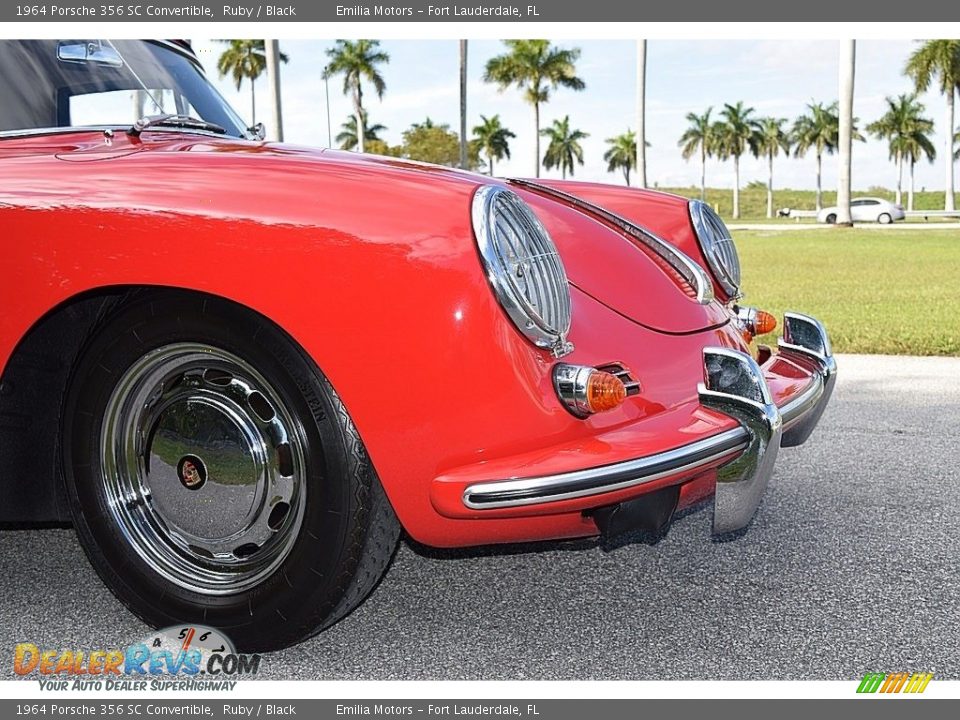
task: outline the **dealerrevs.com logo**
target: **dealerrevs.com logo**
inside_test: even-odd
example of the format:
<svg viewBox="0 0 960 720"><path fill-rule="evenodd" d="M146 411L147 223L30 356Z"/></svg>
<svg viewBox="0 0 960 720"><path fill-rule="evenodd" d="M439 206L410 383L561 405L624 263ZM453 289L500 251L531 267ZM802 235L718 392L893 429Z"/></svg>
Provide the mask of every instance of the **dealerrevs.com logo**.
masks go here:
<svg viewBox="0 0 960 720"><path fill-rule="evenodd" d="M36 676L42 690L105 690L128 691L163 690L233 690L238 678L256 675L260 668L262 656L237 653L231 641L221 632L212 628L195 625L185 625L166 628L124 648L83 650L61 649L45 649L28 642L16 644L14 651L13 668L17 675L25 677Z"/></svg>
<svg viewBox="0 0 960 720"><path fill-rule="evenodd" d="M933 673L917 673L899 672L897 673L869 673L865 674L856 692L870 694L874 693L891 694L901 693L906 694L922 694L933 677Z"/></svg>

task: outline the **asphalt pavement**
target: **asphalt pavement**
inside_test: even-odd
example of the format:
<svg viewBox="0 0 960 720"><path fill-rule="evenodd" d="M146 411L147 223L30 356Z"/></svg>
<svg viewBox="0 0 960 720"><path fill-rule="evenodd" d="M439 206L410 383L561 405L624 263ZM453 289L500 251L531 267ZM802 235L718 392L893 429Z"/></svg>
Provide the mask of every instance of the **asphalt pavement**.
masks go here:
<svg viewBox="0 0 960 720"><path fill-rule="evenodd" d="M335 627L298 647L264 656L261 678L288 679L855 679L867 672L926 671L938 678L960 679L960 359L840 355L840 374L831 406L806 446L783 450L762 507L748 534L723 544L710 540L710 504L681 517L659 543L630 542L609 551L592 542L555 543L455 552L432 551L404 541L384 581L364 605ZM118 647L143 637L148 630L111 596L88 565L71 530L0 531L0 649L9 660L0 664L0 677L12 677L12 646L24 641L57 648Z"/></svg>

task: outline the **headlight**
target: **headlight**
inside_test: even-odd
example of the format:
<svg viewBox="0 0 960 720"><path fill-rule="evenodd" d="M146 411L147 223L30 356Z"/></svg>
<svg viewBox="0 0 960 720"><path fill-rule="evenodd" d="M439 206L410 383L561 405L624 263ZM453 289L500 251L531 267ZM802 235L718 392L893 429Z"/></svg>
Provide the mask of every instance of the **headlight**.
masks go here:
<svg viewBox="0 0 960 720"><path fill-rule="evenodd" d="M500 186L488 185L478 189L473 199L472 212L473 229L488 279L499 302L518 329L538 347L550 349L557 357L567 354L573 347L565 340L571 324L571 300L566 274L556 247L543 226L526 203L512 191Z"/></svg>
<svg viewBox="0 0 960 720"><path fill-rule="evenodd" d="M689 204L690 215L700 246L714 276L720 285L732 299L740 296L741 275L740 262L736 247L723 221L708 205L698 200L692 200Z"/></svg>

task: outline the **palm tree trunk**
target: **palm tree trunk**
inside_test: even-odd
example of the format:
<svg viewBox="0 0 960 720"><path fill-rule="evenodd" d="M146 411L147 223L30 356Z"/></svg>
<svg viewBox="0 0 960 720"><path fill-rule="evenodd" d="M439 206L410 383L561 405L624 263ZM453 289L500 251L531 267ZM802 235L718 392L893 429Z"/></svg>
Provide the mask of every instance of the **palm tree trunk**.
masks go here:
<svg viewBox="0 0 960 720"><path fill-rule="evenodd" d="M822 161L822 155L818 152L816 156L816 209L818 213L822 209L822 185L821 181Z"/></svg>
<svg viewBox="0 0 960 720"><path fill-rule="evenodd" d="M909 170L909 179L908 202L908 211L914 211L914 177L915 161L911 158Z"/></svg>
<svg viewBox="0 0 960 720"><path fill-rule="evenodd" d="M459 44L460 46L460 70L459 74L460 86L460 167L467 170L467 139L466 135L467 129L467 39L462 39Z"/></svg>
<svg viewBox="0 0 960 720"><path fill-rule="evenodd" d="M898 205L902 204L902 187L903 165L903 153L898 150L896 154L897 178L897 183L895 197L895 201Z"/></svg>
<svg viewBox="0 0 960 720"><path fill-rule="evenodd" d="M628 187L630 186L630 170L629 163L624 169L625 180Z"/></svg>
<svg viewBox="0 0 960 720"><path fill-rule="evenodd" d="M256 112L255 89L255 81L252 77L250 80L251 90L251 120L252 118L251 127L256 126Z"/></svg>
<svg viewBox="0 0 960 720"><path fill-rule="evenodd" d="M492 154L488 154L489 166L489 174L492 178L494 175L494 159Z"/></svg>
<svg viewBox="0 0 960 720"><path fill-rule="evenodd" d="M277 40L266 40L266 64L271 102L272 117L272 135L274 140L283 142L283 129L281 95L279 45Z"/></svg>
<svg viewBox="0 0 960 720"><path fill-rule="evenodd" d="M134 90L132 95L133 103L134 120L138 120L144 117L145 113L145 95L143 90Z"/></svg>
<svg viewBox="0 0 960 720"><path fill-rule="evenodd" d="M639 187L647 188L645 124L645 73L647 49L647 41L643 39L638 41L637 90L637 121L638 125L636 137L637 153L637 172Z"/></svg>
<svg viewBox="0 0 960 720"><path fill-rule="evenodd" d="M735 175L735 183L733 191L733 219L739 219L740 215L739 177L739 155L733 155Z"/></svg>
<svg viewBox="0 0 960 720"><path fill-rule="evenodd" d="M362 92L360 88L358 80L353 92L353 101L357 132L357 144L358 152L365 153L365 124L363 116L362 101Z"/></svg>
<svg viewBox="0 0 960 720"><path fill-rule="evenodd" d="M355 108L354 115L355 113L355 119L357 130L357 142L356 146L359 153L365 153L365 126L362 115L362 109Z"/></svg>
<svg viewBox="0 0 960 720"><path fill-rule="evenodd" d="M772 220L773 216L773 155L772 151L768 153L768 176L767 199L767 218Z"/></svg>
<svg viewBox="0 0 960 720"><path fill-rule="evenodd" d="M852 155L853 114L855 67L855 40L849 40L841 43L839 63L839 134L838 151L839 157L837 203L837 225L852 225L852 220L850 207Z"/></svg>
<svg viewBox="0 0 960 720"><path fill-rule="evenodd" d="M701 201L705 202L705 174L706 152L706 147L701 141L701 184L700 182L701 190L700 197Z"/></svg>
<svg viewBox="0 0 960 720"><path fill-rule="evenodd" d="M946 166L945 201L945 211L955 211L954 184L954 144L953 140L954 128L954 106L955 90L951 87L947 97L946 152L945 162Z"/></svg>
<svg viewBox="0 0 960 720"><path fill-rule="evenodd" d="M325 98L326 116L328 136L327 148L332 148L332 133L331 116L329 94L329 66L324 68L324 75L323 75L325 91Z"/></svg>
<svg viewBox="0 0 960 720"><path fill-rule="evenodd" d="M539 109L539 103L534 102L534 109L535 133L535 177L540 178L540 156Z"/></svg>

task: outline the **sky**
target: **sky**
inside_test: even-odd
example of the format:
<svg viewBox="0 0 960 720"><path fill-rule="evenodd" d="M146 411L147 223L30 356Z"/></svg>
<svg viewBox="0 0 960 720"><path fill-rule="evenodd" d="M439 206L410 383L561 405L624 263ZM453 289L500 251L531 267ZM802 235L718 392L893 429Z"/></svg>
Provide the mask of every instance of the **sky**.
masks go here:
<svg viewBox="0 0 960 720"><path fill-rule="evenodd" d="M837 99L839 42L835 40L659 40L647 42L647 156L649 185L668 187L699 185L699 159L684 160L677 145L689 112L701 113L712 105L715 117L724 104L742 101L760 116L785 117L791 123L813 101L831 102ZM608 173L603 158L607 139L636 127L636 42L619 40L563 40L556 45L581 49L576 73L587 83L584 91L557 89L541 110L541 128L569 114L572 126L590 134L583 144L585 165L574 170L576 179L623 183L622 175ZM391 144L399 144L403 130L427 117L459 130L458 40L384 40L380 46L391 58L381 70L387 89L381 101L371 89L364 93L370 120L388 127L381 137ZM291 60L281 70L285 141L299 144L328 146L325 88L322 73L333 40L282 40L280 46ZM501 122L518 136L510 144L511 158L496 164L497 175L531 176L534 168L533 109L515 88L502 91L482 79L486 60L505 51L500 41L471 39L468 46L468 130L480 122L480 115L500 114ZM858 41L854 110L861 128L884 113L884 98L913 90L912 82L901 73L915 41ZM896 187L896 171L885 142L869 137L866 143L854 143L853 189L863 191L875 186ZM936 128L937 161L917 164L916 189L943 190L946 99L933 89L919 97ZM251 101L248 80L238 93L230 78L217 78L216 59L224 46L210 40L194 40L194 47L213 81L244 119L249 120ZM778 158L774 164L775 187L802 189L815 188L815 159L811 153L804 158ZM340 76L329 81L330 113L334 138L352 110ZM707 161L707 186L733 188L733 162ZM747 157L741 160L741 187L755 180L766 182L766 161ZM270 123L266 77L257 82L257 120ZM836 186L836 157L824 158L824 189ZM560 173L541 171L547 177Z"/></svg>

